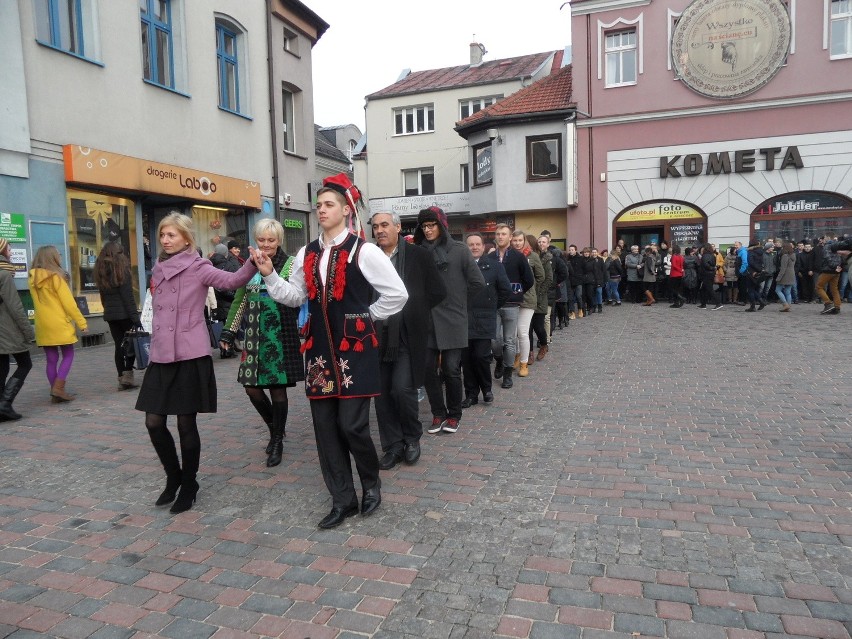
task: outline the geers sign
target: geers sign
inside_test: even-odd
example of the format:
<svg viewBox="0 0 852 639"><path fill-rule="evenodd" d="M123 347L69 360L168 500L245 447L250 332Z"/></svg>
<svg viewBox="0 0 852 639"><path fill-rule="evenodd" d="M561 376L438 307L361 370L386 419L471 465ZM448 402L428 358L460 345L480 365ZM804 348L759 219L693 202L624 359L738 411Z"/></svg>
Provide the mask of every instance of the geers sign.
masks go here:
<svg viewBox="0 0 852 639"><path fill-rule="evenodd" d="M790 146L785 150L781 147L741 150L732 153L727 151L707 153L706 157L701 154L692 154L660 157L660 178L689 176L693 177L703 174L712 175L753 172L759 169L770 171L776 170L776 164L779 171L790 167L801 168L805 167L797 146ZM759 164L758 154L763 157Z"/></svg>

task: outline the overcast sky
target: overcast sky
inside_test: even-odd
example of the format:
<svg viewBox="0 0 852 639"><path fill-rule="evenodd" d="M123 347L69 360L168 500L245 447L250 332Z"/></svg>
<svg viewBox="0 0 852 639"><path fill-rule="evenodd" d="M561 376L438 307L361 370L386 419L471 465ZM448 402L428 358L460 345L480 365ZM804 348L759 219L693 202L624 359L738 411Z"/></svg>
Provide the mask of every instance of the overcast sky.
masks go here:
<svg viewBox="0 0 852 639"><path fill-rule="evenodd" d="M394 83L405 67L415 71L469 64L469 45L474 38L487 49L486 61L563 48L570 43L570 7L559 8L565 0L526 0L522 2L466 2L458 0L435 0L402 3L398 0L301 0L331 26L313 49L313 63L315 122L322 126L354 123L364 130L364 96Z"/></svg>

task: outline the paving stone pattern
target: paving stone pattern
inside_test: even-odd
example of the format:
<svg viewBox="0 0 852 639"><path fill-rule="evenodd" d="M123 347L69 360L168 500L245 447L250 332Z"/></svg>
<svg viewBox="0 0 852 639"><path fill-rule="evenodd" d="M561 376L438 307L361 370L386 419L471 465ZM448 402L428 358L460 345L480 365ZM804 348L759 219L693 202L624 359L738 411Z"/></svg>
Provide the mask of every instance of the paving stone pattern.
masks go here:
<svg viewBox="0 0 852 639"><path fill-rule="evenodd" d="M299 389L293 389L282 465L265 468L265 430L236 381L236 361L215 359L221 411L199 418L203 447L199 499L192 511L176 516L152 505L165 481L130 392L117 392L110 347L79 349L68 387L79 399L64 405L50 404L40 357L15 406L26 418L0 427L0 637L111 637L466 638L505 637L607 639L636 636L708 639L802 638L849 639L852 632L852 380L849 357L852 308L836 316L818 316L819 305L800 305L781 315L776 305L747 316L734 306L715 312L626 305L583 319L558 332L550 354L488 407L479 404L466 411L458 434L424 437L421 463L383 473L383 505L372 518L355 517L334 531L315 528L331 506L319 471L307 401Z"/></svg>

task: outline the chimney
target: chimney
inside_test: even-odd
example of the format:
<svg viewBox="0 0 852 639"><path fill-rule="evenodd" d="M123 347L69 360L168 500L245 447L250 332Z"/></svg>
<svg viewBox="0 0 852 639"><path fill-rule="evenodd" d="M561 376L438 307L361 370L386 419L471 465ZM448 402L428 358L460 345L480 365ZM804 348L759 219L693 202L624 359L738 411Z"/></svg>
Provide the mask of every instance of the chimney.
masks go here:
<svg viewBox="0 0 852 639"><path fill-rule="evenodd" d="M470 66L477 66L483 63L483 57L487 52L485 48L482 44L475 42L470 43Z"/></svg>

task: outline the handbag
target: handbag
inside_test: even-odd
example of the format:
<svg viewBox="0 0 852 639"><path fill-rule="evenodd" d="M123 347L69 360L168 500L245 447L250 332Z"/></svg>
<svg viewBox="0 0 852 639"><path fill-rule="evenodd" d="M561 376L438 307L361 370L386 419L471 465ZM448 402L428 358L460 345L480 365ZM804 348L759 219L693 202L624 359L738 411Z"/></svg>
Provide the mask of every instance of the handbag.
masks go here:
<svg viewBox="0 0 852 639"><path fill-rule="evenodd" d="M136 329L131 329L125 333L122 343L122 347L126 355L130 356L132 354L135 358L134 369L141 370L147 368L150 360L150 335L147 331Z"/></svg>
<svg viewBox="0 0 852 639"><path fill-rule="evenodd" d="M714 283L717 284L724 284L726 280L725 281L725 277L724 273L720 273L718 269L714 277Z"/></svg>
<svg viewBox="0 0 852 639"><path fill-rule="evenodd" d="M153 314L152 298L152 294L150 290L146 290L146 295L143 304L142 310L140 314L140 323L146 332L149 333L152 331Z"/></svg>

